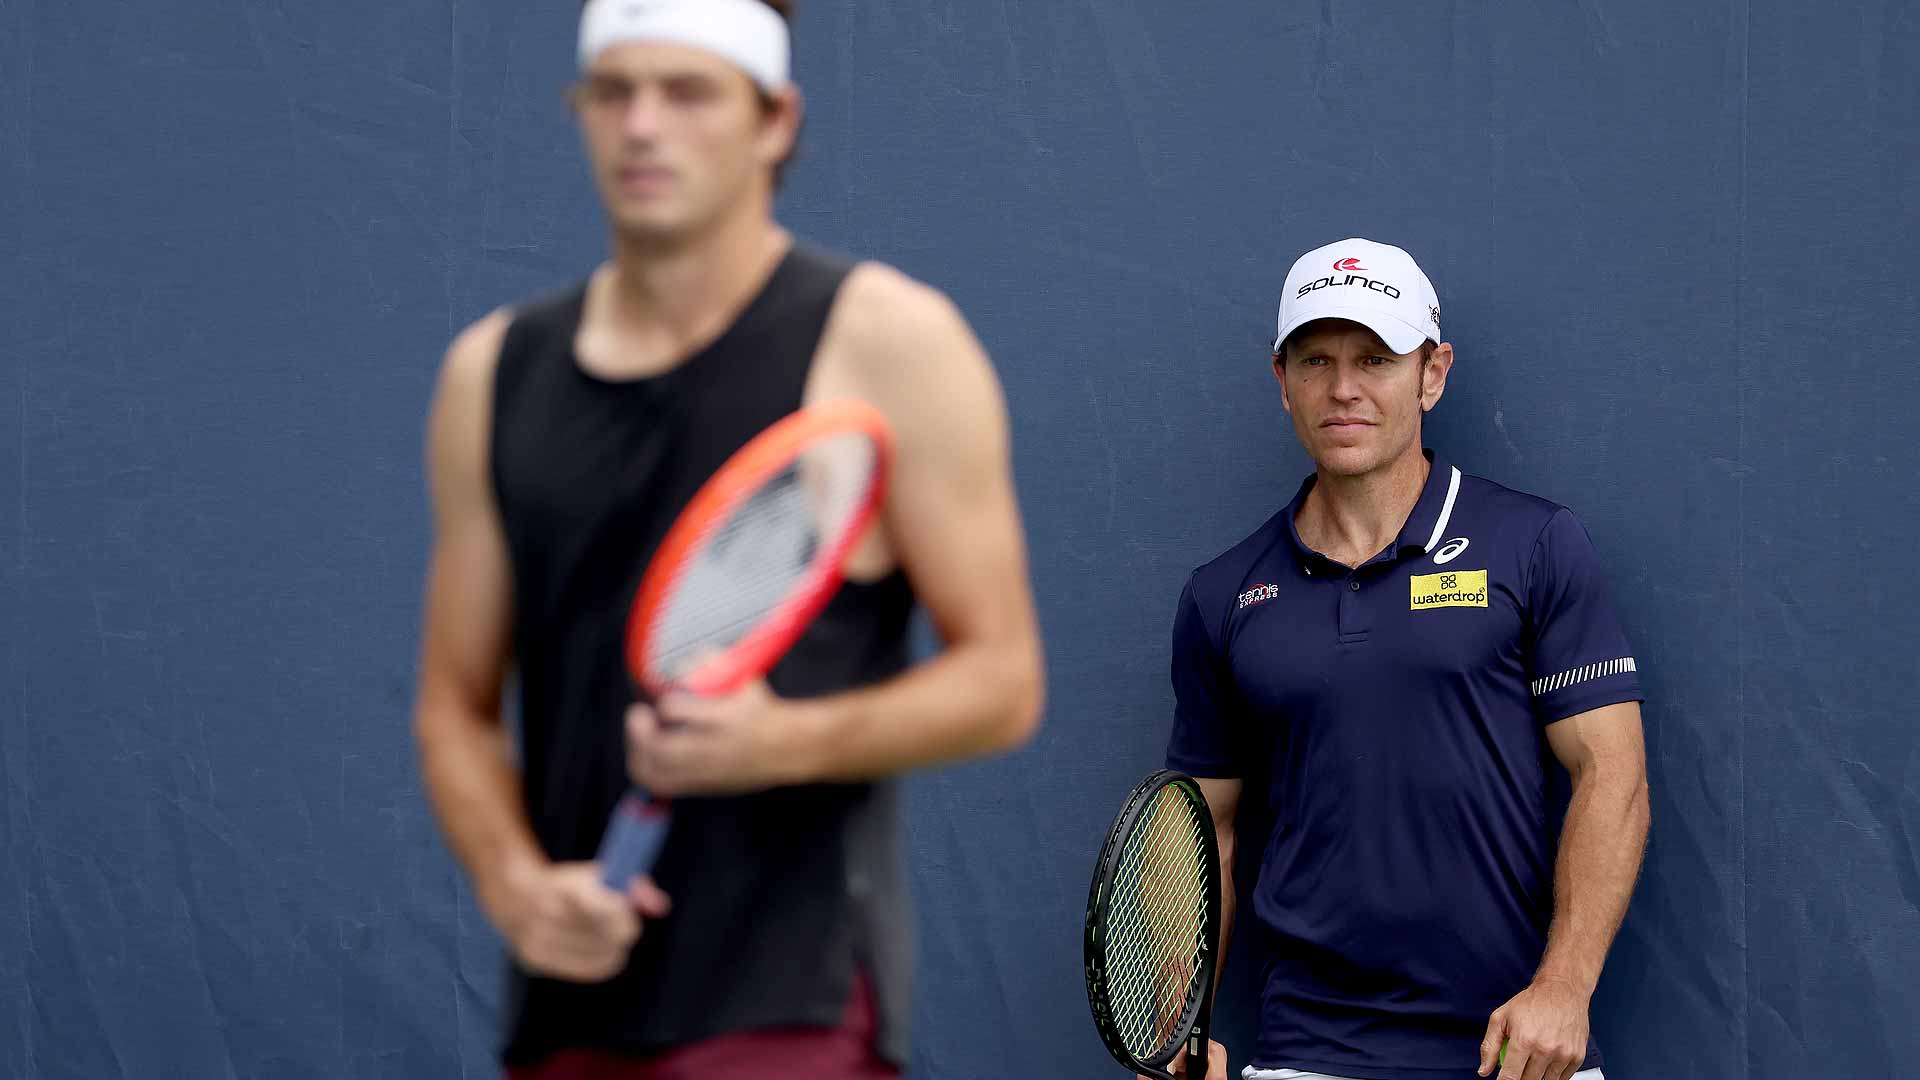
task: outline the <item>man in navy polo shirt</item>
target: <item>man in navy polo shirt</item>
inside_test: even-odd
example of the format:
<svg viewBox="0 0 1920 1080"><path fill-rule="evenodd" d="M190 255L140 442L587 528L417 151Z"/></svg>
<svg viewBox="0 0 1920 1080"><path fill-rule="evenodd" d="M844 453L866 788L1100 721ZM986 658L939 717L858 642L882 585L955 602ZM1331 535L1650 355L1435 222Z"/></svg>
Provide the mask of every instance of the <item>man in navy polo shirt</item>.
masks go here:
<svg viewBox="0 0 1920 1080"><path fill-rule="evenodd" d="M1586 531L1564 507L1470 475L1422 445L1422 416L1440 401L1453 359L1431 283L1402 249L1353 238L1303 255L1287 277L1272 363L1298 437L1317 466L1291 503L1247 539L1192 573L1179 602L1172 641L1176 712L1167 763L1200 779L1221 832L1222 878L1232 881L1235 815L1246 777L1257 778L1274 824L1249 850L1260 862L1247 939L1259 950L1264 970L1260 1028L1247 1080L1333 1077L1360 1080L1457 1080L1496 1072L1504 1080L1599 1080L1600 1055L1589 1038L1588 1003L1639 870L1649 820L1636 662L1605 598L1599 563ZM1548 786L1549 754L1571 776L1572 801L1558 830ZM1208 1074L1225 1080L1225 1050L1215 1045Z"/></svg>

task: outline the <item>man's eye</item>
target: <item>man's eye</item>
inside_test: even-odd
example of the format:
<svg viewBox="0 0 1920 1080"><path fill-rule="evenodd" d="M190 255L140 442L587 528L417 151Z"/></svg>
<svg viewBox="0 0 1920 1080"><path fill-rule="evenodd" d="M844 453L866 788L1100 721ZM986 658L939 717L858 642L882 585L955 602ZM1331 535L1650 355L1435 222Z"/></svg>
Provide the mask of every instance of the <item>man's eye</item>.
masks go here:
<svg viewBox="0 0 1920 1080"><path fill-rule="evenodd" d="M711 82L701 79L671 80L666 87L667 97L678 104L700 104L711 100L717 95L717 87Z"/></svg>
<svg viewBox="0 0 1920 1080"><path fill-rule="evenodd" d="M589 101L598 104L612 104L626 99L629 95L628 87L620 82L609 80L593 80L584 87L584 94Z"/></svg>

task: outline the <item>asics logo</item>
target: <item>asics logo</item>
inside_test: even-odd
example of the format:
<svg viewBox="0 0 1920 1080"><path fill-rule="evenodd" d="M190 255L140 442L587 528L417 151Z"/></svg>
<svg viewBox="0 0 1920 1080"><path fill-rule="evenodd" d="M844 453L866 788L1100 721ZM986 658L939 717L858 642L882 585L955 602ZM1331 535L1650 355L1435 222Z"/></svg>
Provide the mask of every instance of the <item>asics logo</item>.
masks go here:
<svg viewBox="0 0 1920 1080"><path fill-rule="evenodd" d="M1458 557L1468 548L1470 541L1463 537L1448 539L1433 555L1433 562L1437 565L1444 565Z"/></svg>

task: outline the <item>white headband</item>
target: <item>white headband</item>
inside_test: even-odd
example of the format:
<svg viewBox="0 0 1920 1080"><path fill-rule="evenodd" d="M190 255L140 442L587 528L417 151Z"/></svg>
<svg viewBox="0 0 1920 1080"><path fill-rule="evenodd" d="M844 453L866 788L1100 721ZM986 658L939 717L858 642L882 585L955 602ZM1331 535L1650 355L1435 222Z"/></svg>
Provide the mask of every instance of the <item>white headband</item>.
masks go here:
<svg viewBox="0 0 1920 1080"><path fill-rule="evenodd" d="M786 21L762 0L589 0L582 14L578 58L582 71L605 49L616 44L639 41L682 44L710 51L743 69L763 90L776 91L788 85L790 68L790 39Z"/></svg>

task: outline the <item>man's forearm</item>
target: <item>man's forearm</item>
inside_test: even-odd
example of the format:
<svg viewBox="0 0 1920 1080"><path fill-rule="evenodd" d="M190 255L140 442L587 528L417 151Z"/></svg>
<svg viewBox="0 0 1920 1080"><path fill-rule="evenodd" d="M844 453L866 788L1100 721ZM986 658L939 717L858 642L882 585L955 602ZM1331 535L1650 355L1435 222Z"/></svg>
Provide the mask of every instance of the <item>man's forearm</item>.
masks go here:
<svg viewBox="0 0 1920 1080"><path fill-rule="evenodd" d="M1575 777L1573 796L1566 816L1556 864L1554 913L1544 957L1535 979L1562 978L1590 995L1596 985L1609 947L1623 919L1643 858L1650 817L1647 783L1643 769L1621 769L1612 775L1597 765L1585 776Z"/></svg>
<svg viewBox="0 0 1920 1080"><path fill-rule="evenodd" d="M1214 979L1216 988L1224 970L1232 937L1237 905L1237 891L1234 878L1234 857L1235 837L1231 831L1221 831L1218 836L1220 853L1221 921Z"/></svg>
<svg viewBox="0 0 1920 1080"><path fill-rule="evenodd" d="M466 871L484 907L491 910L516 873L546 860L529 826L521 790L521 777L512 757L503 726L464 713L461 706L422 706L417 725L424 782L436 818L457 860Z"/></svg>
<svg viewBox="0 0 1920 1080"><path fill-rule="evenodd" d="M997 645L963 642L881 684L819 698L790 701L793 713L789 748L796 782L844 782L877 778L916 768L1009 749L1024 742L1036 729L1044 692L1037 644Z"/></svg>

